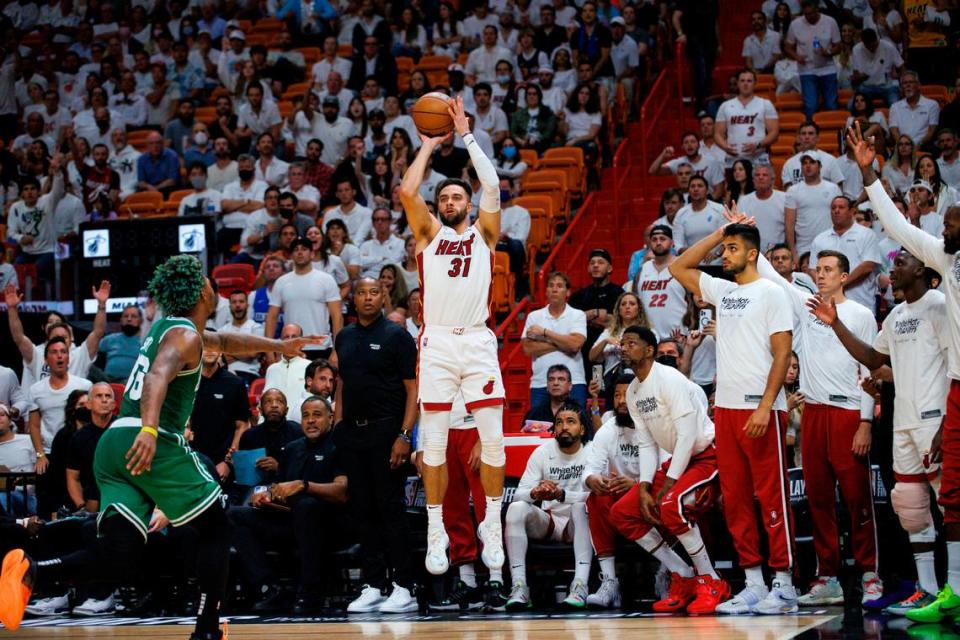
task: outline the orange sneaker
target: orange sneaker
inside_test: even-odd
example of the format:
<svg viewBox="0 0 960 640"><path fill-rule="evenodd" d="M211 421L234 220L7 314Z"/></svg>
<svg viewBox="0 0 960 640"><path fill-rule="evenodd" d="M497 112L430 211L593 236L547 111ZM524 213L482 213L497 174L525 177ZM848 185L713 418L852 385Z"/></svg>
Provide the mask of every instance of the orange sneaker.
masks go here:
<svg viewBox="0 0 960 640"><path fill-rule="evenodd" d="M8 630L13 631L18 629L31 596L35 570L32 562L22 549L16 549L7 553L3 560L0 570L0 621Z"/></svg>
<svg viewBox="0 0 960 640"><path fill-rule="evenodd" d="M696 576L696 598L687 607L687 612L692 615L707 615L714 614L717 605L731 598L731 591L728 583L720 578L715 579L708 575Z"/></svg>
<svg viewBox="0 0 960 640"><path fill-rule="evenodd" d="M671 581L669 591L667 597L653 604L653 611L659 613L671 613L683 610L690 603L696 598L696 585L695 578L686 578L674 572L671 575Z"/></svg>

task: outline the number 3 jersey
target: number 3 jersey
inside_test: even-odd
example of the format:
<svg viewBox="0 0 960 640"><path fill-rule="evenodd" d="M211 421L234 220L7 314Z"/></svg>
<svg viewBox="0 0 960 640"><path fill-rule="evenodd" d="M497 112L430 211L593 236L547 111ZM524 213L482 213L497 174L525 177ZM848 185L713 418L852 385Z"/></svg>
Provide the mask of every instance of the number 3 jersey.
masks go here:
<svg viewBox="0 0 960 640"><path fill-rule="evenodd" d="M189 331L198 332L196 328L189 319L177 317L164 317L155 322L140 349L137 361L126 384L118 418L141 418L141 400L144 378L158 355L163 337L170 329L183 328ZM202 362L198 362L195 368L181 371L167 386L165 398L159 414L158 427L162 430L176 434L182 434L192 411L201 375Z"/></svg>
<svg viewBox="0 0 960 640"><path fill-rule="evenodd" d="M476 225L469 226L462 236L449 226L443 225L430 243L418 256L421 290L423 322L424 326L469 327L482 326L487 322L494 256Z"/></svg>

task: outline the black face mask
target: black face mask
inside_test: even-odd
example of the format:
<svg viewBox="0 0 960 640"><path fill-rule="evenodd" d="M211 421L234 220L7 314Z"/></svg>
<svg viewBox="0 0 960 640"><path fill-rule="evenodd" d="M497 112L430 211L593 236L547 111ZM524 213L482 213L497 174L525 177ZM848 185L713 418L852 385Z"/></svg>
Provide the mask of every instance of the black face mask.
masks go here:
<svg viewBox="0 0 960 640"><path fill-rule="evenodd" d="M671 355L661 355L656 358L656 362L669 367L676 369L678 368L678 361L676 357Z"/></svg>
<svg viewBox="0 0 960 640"><path fill-rule="evenodd" d="M75 410L75 414L76 420L82 423L86 423L91 421L91 413L89 409L85 407L81 407Z"/></svg>
<svg viewBox="0 0 960 640"><path fill-rule="evenodd" d="M295 213L293 209L279 209L279 215L285 219L289 219L293 217Z"/></svg>
<svg viewBox="0 0 960 640"><path fill-rule="evenodd" d="M135 336L139 333L140 329L139 327L132 325L122 325L121 330L123 334L129 337Z"/></svg>
<svg viewBox="0 0 960 640"><path fill-rule="evenodd" d="M245 182L249 181L253 179L255 175L255 170L238 170L238 176L241 181Z"/></svg>

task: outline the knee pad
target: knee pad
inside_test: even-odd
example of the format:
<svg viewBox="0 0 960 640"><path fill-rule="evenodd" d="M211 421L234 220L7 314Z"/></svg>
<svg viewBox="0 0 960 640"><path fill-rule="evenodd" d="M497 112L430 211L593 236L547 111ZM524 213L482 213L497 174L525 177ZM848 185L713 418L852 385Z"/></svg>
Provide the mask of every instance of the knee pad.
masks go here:
<svg viewBox="0 0 960 640"><path fill-rule="evenodd" d="M423 411L421 415L419 426L422 434L423 454L423 464L436 467L441 466L446 463L446 450L450 416L450 412L432 411Z"/></svg>
<svg viewBox="0 0 960 640"><path fill-rule="evenodd" d="M891 504L899 519L904 530L911 534L919 534L934 525L930 509L929 488L927 484L922 482L897 482L891 492Z"/></svg>
<svg viewBox="0 0 960 640"><path fill-rule="evenodd" d="M503 438L502 416L503 410L502 405L492 407L482 407L472 411L481 444L481 462L491 467L504 467L506 460Z"/></svg>

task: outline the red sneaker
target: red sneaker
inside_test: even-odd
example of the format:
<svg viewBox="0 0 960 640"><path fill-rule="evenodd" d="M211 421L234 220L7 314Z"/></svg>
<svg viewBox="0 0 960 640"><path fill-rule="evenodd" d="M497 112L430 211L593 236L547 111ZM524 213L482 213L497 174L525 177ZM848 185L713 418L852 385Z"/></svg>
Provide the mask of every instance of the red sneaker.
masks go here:
<svg viewBox="0 0 960 640"><path fill-rule="evenodd" d="M13 631L18 629L31 596L33 579L33 571L32 562L21 549L15 549L5 554L0 571L0 621L8 630Z"/></svg>
<svg viewBox="0 0 960 640"><path fill-rule="evenodd" d="M695 599L697 585L694 578L686 578L674 572L671 575L671 581L669 591L667 597L653 604L653 611L659 613L671 613L683 610L687 605Z"/></svg>
<svg viewBox="0 0 960 640"><path fill-rule="evenodd" d="M731 592L729 584L721 579L715 579L708 575L696 576L696 598L687 606L687 612L692 615L707 615L714 614L717 605L731 598Z"/></svg>

